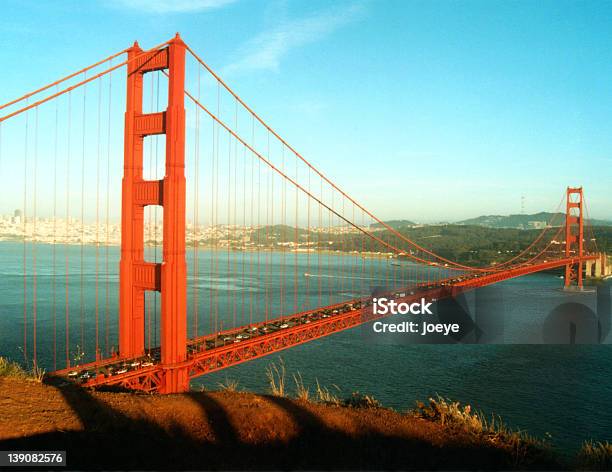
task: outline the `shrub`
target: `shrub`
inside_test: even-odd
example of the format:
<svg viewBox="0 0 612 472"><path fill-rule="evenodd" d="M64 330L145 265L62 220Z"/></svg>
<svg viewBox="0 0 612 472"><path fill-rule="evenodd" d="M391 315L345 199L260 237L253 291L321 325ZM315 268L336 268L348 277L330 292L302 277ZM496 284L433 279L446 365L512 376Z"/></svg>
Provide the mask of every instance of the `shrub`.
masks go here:
<svg viewBox="0 0 612 472"><path fill-rule="evenodd" d="M382 408L382 404L374 397L375 396L362 394L358 392L353 392L351 396L343 401L343 404L346 406L356 408Z"/></svg>
<svg viewBox="0 0 612 472"><path fill-rule="evenodd" d="M583 444L581 449L578 453L577 460L577 468L588 470L612 470L612 444L608 442L596 442L588 441Z"/></svg>
<svg viewBox="0 0 612 472"><path fill-rule="evenodd" d="M18 378L40 382L42 382L45 374L45 370L33 364L30 370L24 369L19 363L12 361L0 356L0 376Z"/></svg>
<svg viewBox="0 0 612 472"><path fill-rule="evenodd" d="M513 467L525 468L530 460L534 459L538 455L550 461L552 456L550 445L547 441L537 439L521 431L515 431L507 427L499 417L493 416L489 422L481 412L473 412L470 405L461 406L460 402L453 402L440 396L436 398L430 398L428 406L421 402L417 402L416 416L437 422L449 428L456 428L496 445L500 446L511 452L514 463Z"/></svg>
<svg viewBox="0 0 612 472"><path fill-rule="evenodd" d="M426 419L437 422L445 426L456 427L460 428L468 432L477 433L481 433L487 430L488 426L486 421L480 413L476 412L472 413L470 405L461 406L459 402L452 402L439 396L435 399L430 397L428 406L421 402L417 402L417 415Z"/></svg>

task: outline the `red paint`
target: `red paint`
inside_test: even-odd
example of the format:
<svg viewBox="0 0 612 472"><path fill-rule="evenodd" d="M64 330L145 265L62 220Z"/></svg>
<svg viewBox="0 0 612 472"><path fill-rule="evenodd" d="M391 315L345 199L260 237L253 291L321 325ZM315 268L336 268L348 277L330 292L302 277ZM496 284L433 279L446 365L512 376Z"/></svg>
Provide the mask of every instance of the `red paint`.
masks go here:
<svg viewBox="0 0 612 472"><path fill-rule="evenodd" d="M122 358L140 357L144 354L145 322L144 290L161 291L161 345L163 373L159 379L159 390L165 394L188 390L188 377L186 367L182 366L186 359L186 271L185 248L185 211L186 189L184 168L185 128L184 90L185 70L185 45L178 35L164 49L145 54L140 58L129 62L128 69L124 148L124 174L122 184L122 231L120 273L120 288L119 353ZM144 262L144 208L147 204L164 206L163 221L163 263ZM142 114L143 75L148 72L167 69L169 78L168 107L165 113ZM161 181L152 182L143 180L143 142L145 135L166 134L166 174ZM128 61L143 52L136 43L128 51Z"/></svg>
<svg viewBox="0 0 612 472"><path fill-rule="evenodd" d="M185 254L185 223L186 201L185 158L185 115L184 100L185 60L185 44L178 36L170 42L168 48L169 64L168 71L169 77L168 106L166 114L166 173L163 183L163 203L164 210L163 233L163 261L161 271L161 352L164 371L164 380L161 393L174 393L188 390L189 380L186 366L187 322L186 280L187 274Z"/></svg>
<svg viewBox="0 0 612 472"><path fill-rule="evenodd" d="M584 226L583 215L584 211L583 204L583 187L575 188L568 187L566 194L566 220L565 239L566 243L565 250L565 258L574 257L582 258L583 254L584 232ZM567 264L565 270L565 276L564 283L565 287L569 287L572 281L576 281L577 287L583 288L583 262L580 258L575 264ZM577 200L571 196L578 196ZM574 210L578 210L578 215Z"/></svg>

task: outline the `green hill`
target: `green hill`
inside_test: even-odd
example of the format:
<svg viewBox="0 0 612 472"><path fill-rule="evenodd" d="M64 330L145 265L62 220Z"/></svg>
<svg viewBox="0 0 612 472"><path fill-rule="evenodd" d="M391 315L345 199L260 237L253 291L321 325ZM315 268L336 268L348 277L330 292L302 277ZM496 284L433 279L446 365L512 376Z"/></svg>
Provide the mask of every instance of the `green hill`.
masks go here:
<svg viewBox="0 0 612 472"><path fill-rule="evenodd" d="M404 227L409 227L417 225L415 224L417 223L407 220L389 220L391 221L386 221L383 223L389 227L396 229ZM380 228L384 228L382 223L375 223L370 225L370 228L376 229Z"/></svg>
<svg viewBox="0 0 612 472"><path fill-rule="evenodd" d="M552 223L554 227L564 225L565 213L561 213L539 212L534 214L514 214L505 216L501 215L486 215L460 221L456 224L465 225L474 225L495 228L535 229L541 228ZM593 226L612 226L612 221L591 219L586 222Z"/></svg>

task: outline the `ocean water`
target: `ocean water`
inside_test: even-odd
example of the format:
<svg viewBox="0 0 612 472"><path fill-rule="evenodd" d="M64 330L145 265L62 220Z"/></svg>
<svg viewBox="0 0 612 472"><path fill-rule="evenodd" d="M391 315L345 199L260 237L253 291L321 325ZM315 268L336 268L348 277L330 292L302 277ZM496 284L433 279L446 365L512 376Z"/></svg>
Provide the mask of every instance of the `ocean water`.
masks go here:
<svg viewBox="0 0 612 472"><path fill-rule="evenodd" d="M356 328L193 380L192 387L214 389L227 379L237 380L241 389L267 393L266 367L282 358L287 371L287 390L294 390L293 375L299 373L312 391L317 382L344 398L357 391L373 395L385 405L402 411L414 406L415 402L437 395L468 403L488 414L500 415L507 424L538 436L550 436L553 444L564 450L574 450L585 440L612 440L612 349L610 345L541 345L543 327L553 308L568 302L581 303L596 312L596 293L571 294L560 290L562 281L553 274L536 274L498 283L500 303L492 308L503 318L504 344L415 344L396 339L373 340L364 335L364 328ZM0 242L0 355L23 360L25 345L29 360L33 354L33 317L36 312L37 359L47 370L64 367L67 356L72 361L81 355L86 360L95 357L95 338L101 353L109 352L117 344L118 248L67 246ZM408 282L418 276L418 267L397 267L388 261L329 255L231 253L206 250L197 251L198 276L193 273L196 251L188 250L189 332L200 334L294 311L369 293L392 280ZM147 298L146 343L158 344L159 299L152 295ZM146 252L150 261L156 256L152 249ZM23 335L24 319L29 331L26 339ZM24 291L24 253L26 278ZM466 304L474 304L468 295Z"/></svg>

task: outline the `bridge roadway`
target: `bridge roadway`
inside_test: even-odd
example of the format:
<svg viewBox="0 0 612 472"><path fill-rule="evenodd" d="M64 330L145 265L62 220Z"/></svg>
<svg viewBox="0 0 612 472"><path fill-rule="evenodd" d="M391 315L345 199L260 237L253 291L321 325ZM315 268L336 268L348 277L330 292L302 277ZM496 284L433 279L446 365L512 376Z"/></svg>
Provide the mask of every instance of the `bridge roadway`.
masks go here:
<svg viewBox="0 0 612 472"><path fill-rule="evenodd" d="M187 347L187 361L180 365L189 369L189 377L193 378L261 357L389 315L373 315L369 308L372 303L370 299L352 299L344 302L267 321L189 340ZM50 376L72 381L88 387L103 386L119 386L124 388L154 392L159 389L163 380L162 371L172 366L161 365L161 353L159 348L154 348L143 357L127 359L118 356L53 372ZM506 270L459 275L428 284L422 283L408 289L389 292L386 296L399 302L415 302L423 297L427 300L434 300L457 295L465 291L493 284L512 278L590 260L595 260L598 256L588 255L581 258L575 257L522 265Z"/></svg>

